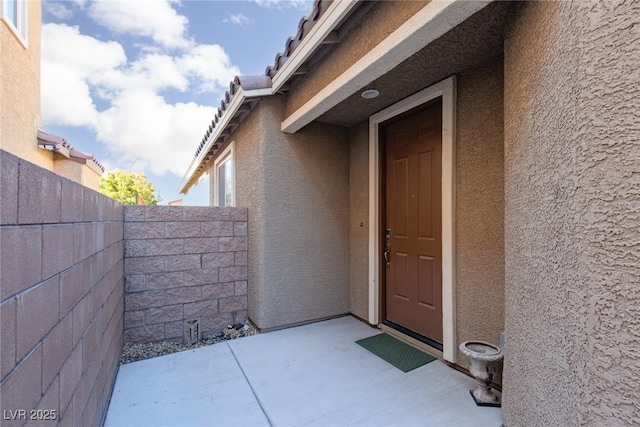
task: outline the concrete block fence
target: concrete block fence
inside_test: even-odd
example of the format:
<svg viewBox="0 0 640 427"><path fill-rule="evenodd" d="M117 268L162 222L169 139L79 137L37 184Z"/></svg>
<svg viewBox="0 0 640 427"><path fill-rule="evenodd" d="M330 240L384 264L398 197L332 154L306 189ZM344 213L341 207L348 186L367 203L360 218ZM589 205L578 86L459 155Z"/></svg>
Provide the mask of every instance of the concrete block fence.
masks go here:
<svg viewBox="0 0 640 427"><path fill-rule="evenodd" d="M126 206L124 211L125 259L125 306L124 337L125 343L146 342L167 340L183 342L188 331L187 322L197 321L203 338L219 332L228 324L247 321L247 208L180 207L170 206Z"/></svg>
<svg viewBox="0 0 640 427"><path fill-rule="evenodd" d="M0 413L2 426L47 425L95 426L102 424L113 388L124 339L130 342L169 340L183 341L186 321L197 320L203 335L218 333L229 323L244 322L247 316L247 209L237 208L181 207L126 207L76 183L0 150Z"/></svg>
<svg viewBox="0 0 640 427"><path fill-rule="evenodd" d="M124 280L123 205L82 186L0 150L0 409L2 426L28 425L100 425L110 397L123 343L123 296Z"/></svg>

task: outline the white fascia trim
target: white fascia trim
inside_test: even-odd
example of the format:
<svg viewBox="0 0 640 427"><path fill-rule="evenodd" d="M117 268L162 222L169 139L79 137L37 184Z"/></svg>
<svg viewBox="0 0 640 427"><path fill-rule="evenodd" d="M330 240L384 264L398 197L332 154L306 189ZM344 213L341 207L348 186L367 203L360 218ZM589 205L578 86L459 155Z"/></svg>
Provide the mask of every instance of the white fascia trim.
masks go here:
<svg viewBox="0 0 640 427"><path fill-rule="evenodd" d="M442 253L442 299L443 321L443 357L447 362L456 363L457 359L455 270L455 129L456 117L456 78L452 76L413 95L371 116L369 120L369 314L368 322L375 325L380 322L379 316L380 306L380 232L381 228L379 210L380 167L379 150L379 125L390 119L415 108L435 98L442 97Z"/></svg>
<svg viewBox="0 0 640 427"><path fill-rule="evenodd" d="M271 88L267 88L250 90L244 90L240 87L227 107L211 135L209 137L199 156L198 156L184 176L180 185L180 192L185 194L188 190L187 186L189 180L211 148L226 128L230 121L235 115L240 107L247 98L259 97L272 94Z"/></svg>
<svg viewBox="0 0 640 427"><path fill-rule="evenodd" d="M288 81L296 70L313 54L323 41L335 28L350 11L358 4L358 0L343 0L341 1L334 1L316 23L311 30L302 40L300 44L272 79L272 92L275 93Z"/></svg>
<svg viewBox="0 0 640 427"><path fill-rule="evenodd" d="M282 122L281 130L286 133L294 133L370 83L388 72L424 47L440 37L492 2L494 0L480 0L476 1L460 0L433 0L333 81Z"/></svg>

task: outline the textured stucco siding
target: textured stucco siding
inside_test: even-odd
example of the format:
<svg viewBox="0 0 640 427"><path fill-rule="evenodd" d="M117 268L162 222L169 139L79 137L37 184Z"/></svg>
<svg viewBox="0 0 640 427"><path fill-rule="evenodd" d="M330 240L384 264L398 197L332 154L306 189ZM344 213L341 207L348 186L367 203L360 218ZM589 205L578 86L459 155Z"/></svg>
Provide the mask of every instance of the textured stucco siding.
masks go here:
<svg viewBox="0 0 640 427"><path fill-rule="evenodd" d="M504 328L504 162L502 58L498 58L492 62L478 69L467 71L457 75L456 140L456 175L455 264L456 320L457 342L478 339L498 344L500 333ZM468 358L458 351L458 361L461 366L470 367Z"/></svg>
<svg viewBox="0 0 640 427"><path fill-rule="evenodd" d="M349 303L348 217L349 201L349 151L347 130L333 125L314 124L294 135L283 134L280 130L282 115L282 99L274 97L264 101L264 108L260 110L264 143L264 183L263 232L264 282L260 304L256 312L256 324L262 328L273 328L348 313Z"/></svg>
<svg viewBox="0 0 640 427"><path fill-rule="evenodd" d="M230 139L236 142L236 154L237 206L249 208L249 278L248 301L249 317L260 329L272 329L347 313L349 309L349 228L348 224L349 202L349 149L346 130L335 126L316 124L295 135L286 135L279 130L282 117L282 98L274 96L261 101Z"/></svg>
<svg viewBox="0 0 640 427"><path fill-rule="evenodd" d="M65 158L61 158L54 161L53 166L53 172L54 172L64 177L72 180L84 186L96 191L99 191L99 186L101 175L86 165ZM45 150L39 150L43 152Z"/></svg>
<svg viewBox="0 0 640 427"><path fill-rule="evenodd" d="M350 30L340 29L341 41L329 54L312 67L312 71L294 83L285 107L285 115L289 116L351 66L426 5L429 1L394 1L366 2L360 7L364 9L368 8L366 12ZM363 13L356 10L356 14Z"/></svg>
<svg viewBox="0 0 640 427"><path fill-rule="evenodd" d="M368 192L369 180L369 157L368 122L365 122L351 129L349 147L350 152L349 177L350 196L349 205L349 263L350 267L349 280L350 312L363 319L368 319L369 292L368 273L369 210L368 206L369 200Z"/></svg>
<svg viewBox="0 0 640 427"><path fill-rule="evenodd" d="M38 148L36 138L37 130L40 125L40 32L41 10L40 1L28 1L26 5L28 16L28 41L26 49L4 20L0 18L0 50L2 54L0 65L0 148L38 165L51 170L53 166L52 154Z"/></svg>
<svg viewBox="0 0 640 427"><path fill-rule="evenodd" d="M519 7L505 34L505 293L506 355L503 384L503 415L506 426L640 425L640 358L638 354L640 339L640 192L639 96L640 2L613 2L536 2Z"/></svg>
<svg viewBox="0 0 640 427"><path fill-rule="evenodd" d="M263 107L261 102L231 136L230 140L235 141L236 192L236 206L248 208L248 215L249 219L248 230L248 317L255 322L257 310L261 306L264 284L264 275L263 230L264 226L263 207L265 198L264 189L264 178L263 149L265 142L261 135L260 117L259 110Z"/></svg>

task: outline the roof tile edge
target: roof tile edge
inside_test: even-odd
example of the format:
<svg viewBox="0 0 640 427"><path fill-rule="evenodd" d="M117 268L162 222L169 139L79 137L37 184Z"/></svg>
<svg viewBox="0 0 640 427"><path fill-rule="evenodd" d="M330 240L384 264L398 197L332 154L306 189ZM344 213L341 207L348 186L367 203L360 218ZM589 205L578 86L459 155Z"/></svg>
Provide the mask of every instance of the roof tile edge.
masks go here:
<svg viewBox="0 0 640 427"><path fill-rule="evenodd" d="M267 67L263 76L237 76L231 81L229 90L225 94L221 103L209 126L197 148L192 160L180 185L179 191L184 194L195 184L192 169L196 161L201 157L202 151L207 144L217 125L226 112L227 108L240 87L244 90L254 90L271 88L271 80L282 67L301 42L318 20L326 11L334 0L315 0L310 15L301 19L298 25L298 31L294 37L289 37L285 43L285 47L284 51L276 55L273 65Z"/></svg>
<svg viewBox="0 0 640 427"><path fill-rule="evenodd" d="M91 154L86 154L74 148L65 138L45 132L38 128L37 133L38 146L43 149L48 149L47 146L52 146L52 151L58 152L67 158L86 164L97 172L101 170L100 174L104 173L105 169L103 165Z"/></svg>

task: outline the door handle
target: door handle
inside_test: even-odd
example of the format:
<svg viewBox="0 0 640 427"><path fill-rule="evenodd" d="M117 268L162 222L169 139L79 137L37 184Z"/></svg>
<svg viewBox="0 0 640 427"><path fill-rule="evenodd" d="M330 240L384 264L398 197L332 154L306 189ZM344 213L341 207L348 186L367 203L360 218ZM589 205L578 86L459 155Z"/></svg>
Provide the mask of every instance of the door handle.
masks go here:
<svg viewBox="0 0 640 427"><path fill-rule="evenodd" d="M391 248L391 246L389 245L387 245L384 251L384 258L386 263L386 267L389 268L390 266L389 256Z"/></svg>

